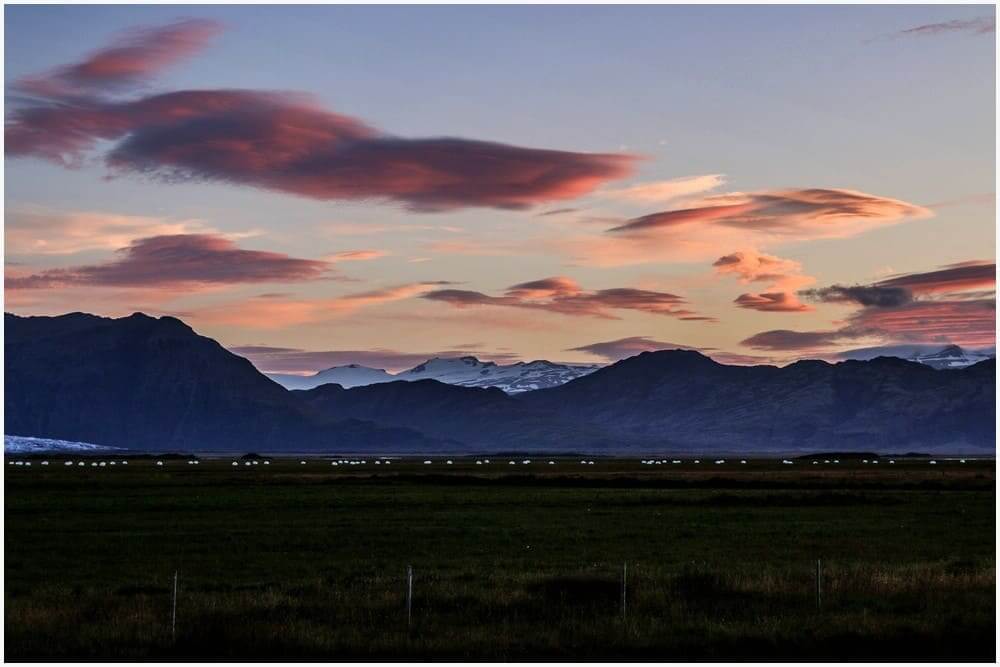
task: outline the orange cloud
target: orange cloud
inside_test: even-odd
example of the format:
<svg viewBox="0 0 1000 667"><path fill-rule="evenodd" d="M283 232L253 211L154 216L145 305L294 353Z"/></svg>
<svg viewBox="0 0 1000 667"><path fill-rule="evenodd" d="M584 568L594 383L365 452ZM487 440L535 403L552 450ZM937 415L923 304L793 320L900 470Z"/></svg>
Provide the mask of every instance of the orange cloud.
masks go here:
<svg viewBox="0 0 1000 667"><path fill-rule="evenodd" d="M723 174L707 174L639 184L630 187L603 191L598 194L614 199L643 204L661 203L680 198L703 193L721 186L726 182Z"/></svg>
<svg viewBox="0 0 1000 667"><path fill-rule="evenodd" d="M405 284L325 299L289 299L282 295L262 295L237 302L202 308L187 314L193 320L209 323L244 327L252 329L277 329L335 318L370 306L412 298L449 283L442 281Z"/></svg>
<svg viewBox="0 0 1000 667"><path fill-rule="evenodd" d="M534 240L534 251L560 252L577 264L607 267L639 264L651 262L702 261L717 258L719 247L756 247L821 239L851 237L879 227L933 215L929 209L893 199L849 190L823 189L814 188L726 194L704 198L683 208L659 212L624 221L602 234L572 233Z"/></svg>
<svg viewBox="0 0 1000 667"><path fill-rule="evenodd" d="M380 258L386 256L388 252L377 250L365 249L363 250L342 251L323 257L324 261L332 263L347 261L366 261Z"/></svg>
<svg viewBox="0 0 1000 667"><path fill-rule="evenodd" d="M771 283L766 292L742 294L733 301L740 307L766 312L806 312L814 309L810 306L802 303L795 294L795 290L815 282L815 278L801 274L801 263L761 253L751 249L735 252L720 258L713 263L717 273L737 275L741 283L764 282Z"/></svg>

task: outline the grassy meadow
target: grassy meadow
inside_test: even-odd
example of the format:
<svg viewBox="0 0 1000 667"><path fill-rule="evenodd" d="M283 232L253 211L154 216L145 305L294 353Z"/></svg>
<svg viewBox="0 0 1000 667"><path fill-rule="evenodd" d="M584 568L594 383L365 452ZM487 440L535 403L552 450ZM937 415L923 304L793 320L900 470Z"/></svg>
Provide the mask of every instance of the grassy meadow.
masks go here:
<svg viewBox="0 0 1000 667"><path fill-rule="evenodd" d="M418 460L336 467L320 459L272 460L271 465L231 466L231 459L203 459L199 465L138 459L114 467L64 466L62 458L29 467L5 465L5 658L444 659L995 659L995 481L993 461L898 460L894 465L762 461L645 466L634 460L599 460L585 467L577 459L509 466L508 458L493 457L488 467L457 459L449 466L436 456L433 466ZM408 624L406 567L413 567L412 610ZM171 627L174 572L179 579L175 634ZM816 588L816 559L822 559L819 601ZM622 602L623 567L627 567L624 610Z"/></svg>

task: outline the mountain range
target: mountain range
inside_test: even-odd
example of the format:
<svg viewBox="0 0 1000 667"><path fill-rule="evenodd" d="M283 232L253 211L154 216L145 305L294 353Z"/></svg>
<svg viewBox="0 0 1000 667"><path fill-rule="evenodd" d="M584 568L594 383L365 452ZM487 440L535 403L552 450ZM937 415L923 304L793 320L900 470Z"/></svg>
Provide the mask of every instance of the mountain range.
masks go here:
<svg viewBox="0 0 1000 667"><path fill-rule="evenodd" d="M506 365L481 361L472 355L456 358L433 358L410 369L393 375L387 371L354 364L333 367L309 376L267 373L269 377L288 389L309 389L332 382L346 388L398 381L416 381L428 379L457 386L486 388L494 387L511 394L554 387L595 371L602 366L595 364L562 364L541 360L514 363Z"/></svg>
<svg viewBox="0 0 1000 667"><path fill-rule="evenodd" d="M995 360L988 359L959 370L942 371L922 363L890 357L838 362L802 361L786 366L727 366L689 349L645 352L552 387L510 394L496 387L461 386L432 379L391 381L347 388L336 383L291 392L258 372L251 364L172 317L153 318L138 313L118 320L77 313L56 317L5 316L6 433L144 450L227 451L475 452L530 451L614 453L633 452L780 452L837 450L993 452L995 444ZM430 376L453 365L432 362L417 367ZM469 359L468 367L490 366Z"/></svg>
<svg viewBox="0 0 1000 667"><path fill-rule="evenodd" d="M287 389L311 389L324 384L337 384L345 388L351 388L389 382L433 379L443 383L466 387L497 388L509 394L513 394L558 386L602 368L601 364L564 364L541 360L503 365L492 362L484 362L473 356L454 358L433 358L411 369L395 374L379 369L353 364L332 367L310 375L264 373ZM995 356L995 350L968 350L952 344L942 348L930 348L925 345L902 345L904 346L865 348L845 353L844 359L870 360L882 356L892 356L906 359L944 370L963 368Z"/></svg>

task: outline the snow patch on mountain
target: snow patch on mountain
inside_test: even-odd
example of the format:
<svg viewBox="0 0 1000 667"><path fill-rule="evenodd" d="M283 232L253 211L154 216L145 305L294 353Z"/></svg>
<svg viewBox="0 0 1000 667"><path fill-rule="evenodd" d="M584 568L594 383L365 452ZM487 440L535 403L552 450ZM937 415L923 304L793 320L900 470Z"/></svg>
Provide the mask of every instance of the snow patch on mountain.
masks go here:
<svg viewBox="0 0 1000 667"><path fill-rule="evenodd" d="M9 435L4 434L4 450L6 454L58 453L62 452L71 453L98 452L118 450L120 448L110 447L88 443L32 437Z"/></svg>

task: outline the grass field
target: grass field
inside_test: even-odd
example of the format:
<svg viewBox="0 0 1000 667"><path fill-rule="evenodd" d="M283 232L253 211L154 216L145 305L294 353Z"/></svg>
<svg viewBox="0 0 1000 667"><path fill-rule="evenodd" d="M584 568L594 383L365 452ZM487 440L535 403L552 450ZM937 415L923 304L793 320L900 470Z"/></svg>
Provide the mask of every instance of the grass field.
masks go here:
<svg viewBox="0 0 1000 667"><path fill-rule="evenodd" d="M894 465L760 461L646 466L635 460L555 460L513 466L496 456L490 465L397 460L391 465L331 466L328 460L274 460L268 465L231 467L231 459L203 459L200 465L132 459L126 467L68 467L54 457L48 466L5 466L5 658L246 658L691 659L796 658L995 659L995 481L993 461L898 460ZM180 573L175 638L171 631L173 572ZM412 623L407 624L406 566L413 566ZM821 559L821 599L817 605L816 560ZM621 584L624 563L627 567L625 612Z"/></svg>

